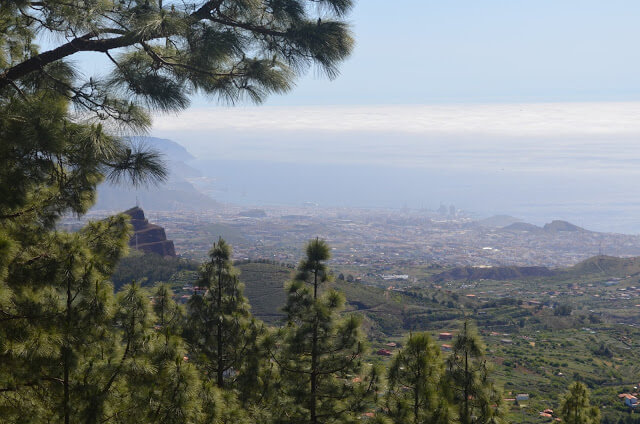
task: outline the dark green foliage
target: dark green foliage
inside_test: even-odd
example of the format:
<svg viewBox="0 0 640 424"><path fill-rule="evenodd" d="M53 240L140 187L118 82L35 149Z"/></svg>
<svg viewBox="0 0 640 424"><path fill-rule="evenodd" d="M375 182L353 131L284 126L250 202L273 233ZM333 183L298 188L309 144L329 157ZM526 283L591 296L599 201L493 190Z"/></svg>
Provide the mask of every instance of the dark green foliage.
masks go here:
<svg viewBox="0 0 640 424"><path fill-rule="evenodd" d="M348 26L343 19L352 6L352 0L216 1L198 1L187 3L158 0L142 1L52 1L33 3L11 0L2 4L0 15L3 32L0 36L0 90L15 96L36 82L48 84L58 91L65 91L76 107L103 118L112 117L126 124L142 123L139 105L163 111L183 109L189 104L189 95L198 92L232 102L245 97L259 103L267 94L284 92L291 88L295 77L312 65L316 65L330 77L337 75L337 65L349 55L353 43ZM108 75L87 80L58 78L53 68L78 52L92 52L106 55L114 65ZM67 39L54 49L40 53L33 42L35 32L45 32L53 39Z"/></svg>
<svg viewBox="0 0 640 424"><path fill-rule="evenodd" d="M580 382L574 382L569 387L562 400L560 410L560 414L564 422L568 424L596 424L600 422L600 410L595 406L590 405L589 392L586 386Z"/></svg>
<svg viewBox="0 0 640 424"><path fill-rule="evenodd" d="M448 383L453 395L453 400L458 410L458 420L461 424L480 423L493 423L502 422L502 412L501 408L502 400L501 391L496 388L489 375L490 371L485 355L485 347L473 324L465 320L461 330L454 341L452 353L447 360L447 373Z"/></svg>
<svg viewBox="0 0 640 424"><path fill-rule="evenodd" d="M26 246L24 238L20 240L24 249L13 256L5 284L7 297L3 297L0 326L0 386L5 392L0 404L4 416L24 422L41 422L51 419L79 419L92 416L96 409L102 409L110 388L103 379L105 372L114 372L110 364L117 341L105 335L110 333L114 308L112 290L108 277L125 248L128 237L127 221L122 215L97 223L92 223L80 232L72 234L48 233L37 242ZM47 396L36 396L42 390Z"/></svg>
<svg viewBox="0 0 640 424"><path fill-rule="evenodd" d="M592 348L593 353L598 356L600 356L608 358L612 358L613 356L613 352L603 343L601 343L598 347L594 348Z"/></svg>
<svg viewBox="0 0 640 424"><path fill-rule="evenodd" d="M195 284L207 290L203 295L194 294L188 303L188 319L186 336L194 355L194 360L215 379L217 386L223 388L228 377L226 373L235 373L242 365L244 351L251 341L249 337L253 332L251 327L257 324L250 320L249 305L243 294L243 287L232 264L231 257L231 247L222 239L213 245L209 253L210 260L201 267L199 280Z"/></svg>
<svg viewBox="0 0 640 424"><path fill-rule="evenodd" d="M246 97L259 103L266 95L289 90L296 76L313 64L334 77L339 62L348 56L353 42L343 18L352 5L351 0L217 1L180 2L156 0L57 0L37 1L9 0L0 2L0 418L3 422L146 423L247 422L246 414L239 409L235 393L219 390L201 381L181 342L182 312L172 301L167 287L158 288L151 308L149 294L137 283L123 288L115 299L109 279L119 261L126 253L130 228L124 215L89 224L74 235L56 231L56 222L65 214L83 215L95 201L96 186L104 180L137 185L163 181L166 172L158 154L123 138L150 128L149 110L176 111L187 107L190 95L197 92L232 102ZM229 274L223 284L238 288L226 293L213 315L231 329L245 328L244 320L251 322L236 279ZM81 51L106 55L113 65L105 74L86 78L74 68L72 58ZM168 279L171 270L186 272L181 262L160 270L163 262L147 258L143 272L153 280ZM118 285L131 282L133 264L126 261L114 279ZM243 366L223 355L215 363L243 372ZM224 346L244 346L246 340L231 333ZM47 51L39 51L36 40L60 44ZM209 297L221 293L211 286ZM250 368L265 363L264 356ZM210 367L219 374L220 365ZM211 328L205 319L202 328Z"/></svg>
<svg viewBox="0 0 640 424"><path fill-rule="evenodd" d="M175 257L169 257L165 258L159 255L152 253L144 253L135 251L120 260L111 278L116 292L124 285L135 281L147 286L153 286L158 282L168 282L178 271L194 271L198 269L197 263L187 260Z"/></svg>
<svg viewBox="0 0 640 424"><path fill-rule="evenodd" d="M390 415L396 423L418 424L431 423L437 423L446 424L450 421L448 400L446 394L444 381L445 373L444 362L440 353L440 347L436 345L427 333L410 334L403 349L393 357L388 375L389 385L386 401L386 405Z"/></svg>
<svg viewBox="0 0 640 424"><path fill-rule="evenodd" d="M285 282L290 279L291 270L278 265L255 263L243 263L236 266L240 273L240 277L245 285L245 293L251 305L252 314L256 317L268 323L274 323L283 319L285 315L282 309L286 303Z"/></svg>
<svg viewBox="0 0 640 424"><path fill-rule="evenodd" d="M76 421L93 422L108 413L120 371L113 368L119 349L118 338L112 324L114 311L113 292L109 279L119 259L125 254L129 231L127 217L119 216L89 224L79 232L70 234L55 231L55 222L65 213L84 214L94 201L96 185L106 176L128 175L136 183L164 178L164 171L155 153L137 150L122 140L107 134L100 123L84 122L69 112L68 93L55 84L68 84L74 79L74 72L62 63L53 63L42 70L51 78L33 74L23 81L17 96L5 87L0 92L0 226L0 238L4 246L0 266L0 287L3 297L0 307L0 351L7 369L0 370L0 387L6 394L0 401L0 406L8 420L21 422ZM7 17L1 9L0 19ZM7 34L1 34L3 43Z"/></svg>
<svg viewBox="0 0 640 424"><path fill-rule="evenodd" d="M309 242L306 247L306 257L298 265L298 275L287 288L288 298L284 309L287 314L287 324L278 336L281 346L277 361L281 369L285 393L294 400L283 412L293 422L314 424L336 422L345 423L355 421L355 414L365 406L365 398L376 384L377 377L372 374L367 382L349 383L350 376L357 375L361 372L361 358L365 351L364 341L360 331L360 318L354 315L339 316L344 304L344 297L338 292L330 290L320 295L319 289L321 284L329 280L329 272L326 262L330 256L329 246L323 241L317 239Z"/></svg>
<svg viewBox="0 0 640 424"><path fill-rule="evenodd" d="M567 304L558 304L554 310L554 315L559 316L570 316L572 311L572 309L571 305Z"/></svg>

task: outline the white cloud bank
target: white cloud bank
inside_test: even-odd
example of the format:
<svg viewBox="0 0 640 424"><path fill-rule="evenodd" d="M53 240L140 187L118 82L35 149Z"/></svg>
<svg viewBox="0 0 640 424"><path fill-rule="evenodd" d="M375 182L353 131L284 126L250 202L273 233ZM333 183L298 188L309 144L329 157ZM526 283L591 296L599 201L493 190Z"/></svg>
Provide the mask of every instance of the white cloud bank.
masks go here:
<svg viewBox="0 0 640 424"><path fill-rule="evenodd" d="M309 131L324 130L340 132L395 132L415 134L434 134L521 137L604 136L612 135L625 136L640 135L640 102L621 102L617 103L555 103L521 104L452 105L430 106L417 105L395 106L249 107L223 108L219 107L190 109L177 115L156 117L153 130L160 132L205 132L217 130L262 131Z"/></svg>
<svg viewBox="0 0 640 424"><path fill-rule="evenodd" d="M200 159L245 160L289 162L385 165L439 169L468 169L543 173L572 172L624 172L637 175L640 171L640 102L621 103L490 104L486 105L406 106L266 107L190 109L177 116L163 116L155 120L153 135L170 138L182 144Z"/></svg>

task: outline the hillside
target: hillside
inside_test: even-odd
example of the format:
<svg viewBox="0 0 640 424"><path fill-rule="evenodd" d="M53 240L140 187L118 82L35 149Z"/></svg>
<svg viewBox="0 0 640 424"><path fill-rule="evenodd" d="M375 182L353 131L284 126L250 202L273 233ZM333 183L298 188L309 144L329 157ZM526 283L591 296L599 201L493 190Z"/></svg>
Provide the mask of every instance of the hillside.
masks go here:
<svg viewBox="0 0 640 424"><path fill-rule="evenodd" d="M515 222L501 228L502 230L516 232L520 232L543 233L572 232L576 233L583 232L591 232L585 229L566 221L560 220L555 220L546 224L542 227L536 226L536 225L524 222Z"/></svg>
<svg viewBox="0 0 640 424"><path fill-rule="evenodd" d="M132 204L140 204L148 210L162 210L167 211L182 210L214 209L220 206L215 200L198 190L190 181L194 178L200 177L202 173L188 164L194 158L183 146L171 140L152 137L134 137L131 142L151 148L160 152L169 172L167 181L158 186L130 188L105 182L98 187L97 200L94 210L124 210Z"/></svg>
<svg viewBox="0 0 640 424"><path fill-rule="evenodd" d="M286 301L285 284L291 277L292 269L279 265L251 262L236 265L240 272L240 277L245 286L245 293L252 307L252 314L268 322L274 322L284 317L281 309ZM344 281L339 281L323 286L324 290L331 287L344 293L348 303L348 311L361 311L372 321L368 324L370 328L376 327L386 331L393 331L402 328L402 307L396 302L390 301L390 297L383 289L364 286L358 283L348 283Z"/></svg>
<svg viewBox="0 0 640 424"><path fill-rule="evenodd" d="M464 280L474 281L475 280L502 280L546 277L556 275L557 271L541 266L518 266L502 267L498 266L494 267L476 267L467 266L463 267L455 267L431 277L431 281L438 282Z"/></svg>
<svg viewBox="0 0 640 424"><path fill-rule="evenodd" d="M561 279L572 278L623 278L640 274L640 257L623 258L619 257L600 255L585 260L573 266L565 268L551 268L539 266L479 267L466 266L462 267L453 267L428 277L427 281L438 283L450 281L466 281L489 280L501 281L512 280L533 280L542 277L557 277Z"/></svg>
<svg viewBox="0 0 640 424"><path fill-rule="evenodd" d="M177 280L177 276L184 272L190 272L190 280L195 280L195 272L198 268L198 263L181 258L175 257L165 257L152 253L148 253L133 250L128 256L121 259L116 269L111 278L115 291L120 290L122 286L132 283L134 281L148 287L152 286L159 282L167 282L172 280ZM181 287L181 285L176 284L176 286Z"/></svg>
<svg viewBox="0 0 640 424"><path fill-rule="evenodd" d="M346 312L357 312L363 314L366 330L370 336L380 340L393 335L400 335L410 329L435 327L451 320L459 319L462 315L458 304L452 296L440 291L427 298L414 292L390 290L341 280L323 285L322 290L332 288L343 293L347 301ZM249 300L254 315L268 322L275 322L284 316L280 311L286 300L284 286L291 276L291 269L280 265L253 262L236 265L241 272L240 277L245 286L245 294Z"/></svg>
<svg viewBox="0 0 640 424"><path fill-rule="evenodd" d="M521 222L521 220L512 216L506 215L495 215L490 217L483 219L477 221L477 224L484 227L495 228L501 228L512 224L517 222Z"/></svg>
<svg viewBox="0 0 640 424"><path fill-rule="evenodd" d="M151 147L160 151L172 161L186 162L195 159L195 158L185 147L174 141L167 139L155 137L131 137L131 140L135 143L139 143Z"/></svg>
<svg viewBox="0 0 640 424"><path fill-rule="evenodd" d="M285 317L281 310L286 301L286 297L284 287L286 282L290 277L292 270L283 266L264 263L252 263L237 264L237 267L240 272L240 278L245 286L245 295L248 299L251 305L251 311L253 315L267 322L274 323Z"/></svg>
<svg viewBox="0 0 640 424"><path fill-rule="evenodd" d="M575 225L566 221L559 220L555 220L550 223L544 224L543 230L547 232L588 232L585 229Z"/></svg>
<svg viewBox="0 0 640 424"><path fill-rule="evenodd" d="M524 222L517 222L502 228L503 230L521 232L521 231L536 232L542 231L542 228L535 225Z"/></svg>
<svg viewBox="0 0 640 424"><path fill-rule="evenodd" d="M373 287L357 282L338 281L324 285L323 290L332 287L344 293L347 300L347 313L353 312L363 315L363 325L374 351L387 347L390 341L402 343L408 331L427 331L437 339L440 332L455 332L464 316L471 317L478 325L488 348L487 353L497 378L507 392L530 393L532 397L524 422L531 424L538 422L537 411L547 408L556 408L559 395L566 389L567 381L577 375L590 386L598 403L606 406L609 417L619 417L624 411L618 409L617 394L636 380L629 379L637 375L636 354L640 332L635 326L619 324L626 315L634 319L629 306L633 300L613 301L611 297L623 286L627 288L637 280L630 279L610 287L596 283L589 286L579 284L594 275L621 276L640 272L640 258L620 258L597 256L568 269L554 270L538 267L457 268L458 272L478 272L485 277L506 278L500 282L483 279L461 283L427 284L402 290ZM268 323L277 325L283 316L281 309L286 299L284 286L292 273L292 268L272 263L244 262L236 264L254 315ZM124 260L117 281L146 278L156 280L160 277L171 282L182 301L186 302L191 295L181 287L194 282L197 275L194 262L181 261L177 258L145 257L139 255ZM558 303L571 303L575 308L564 316L555 312ZM522 419L522 410L515 405L509 405L510 418ZM543 274L556 273L552 278L521 278L525 274ZM367 360L386 361L373 355ZM441 345L451 342L438 340Z"/></svg>
<svg viewBox="0 0 640 424"><path fill-rule="evenodd" d="M598 275L622 278L639 274L640 272L640 257L623 258L610 256L601 255L590 258L579 263L572 267L565 269L567 273L575 276Z"/></svg>

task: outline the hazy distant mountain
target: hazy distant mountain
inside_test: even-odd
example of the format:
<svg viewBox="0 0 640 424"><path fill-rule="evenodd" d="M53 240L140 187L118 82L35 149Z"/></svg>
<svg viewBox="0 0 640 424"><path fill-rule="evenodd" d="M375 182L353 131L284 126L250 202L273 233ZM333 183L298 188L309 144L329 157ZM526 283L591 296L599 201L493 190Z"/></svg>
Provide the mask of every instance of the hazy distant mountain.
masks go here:
<svg viewBox="0 0 640 424"><path fill-rule="evenodd" d="M516 218L508 215L495 215L478 221L477 222L480 226L492 228L501 228L505 227L514 223L521 222L521 219Z"/></svg>
<svg viewBox="0 0 640 424"><path fill-rule="evenodd" d="M132 141L153 147L161 152L166 156L168 160L174 161L187 162L196 158L190 153L183 146L172 140L154 137L131 137Z"/></svg>
<svg viewBox="0 0 640 424"><path fill-rule="evenodd" d="M537 226L536 225L524 222L518 222L511 224L502 228L503 230L520 232L522 231L535 232L542 231L542 228Z"/></svg>
<svg viewBox="0 0 640 424"><path fill-rule="evenodd" d="M200 177L202 173L187 163L195 158L181 145L171 140L152 137L133 137L134 143L141 143L159 151L163 154L163 158L169 170L168 180L160 186L135 189L126 185L116 186L106 183L101 185L98 189L98 198L94 210L120 210L127 209L137 204L148 210L181 210L212 209L220 205L214 199L201 192L191 183L188 179Z"/></svg>
<svg viewBox="0 0 640 424"><path fill-rule="evenodd" d="M559 220L555 220L550 223L544 225L543 230L550 232L566 231L571 232L584 232L589 231L577 226L566 221Z"/></svg>
<svg viewBox="0 0 640 424"><path fill-rule="evenodd" d="M535 233L544 232L548 233L563 232L590 232L590 231L563 220L555 220L550 223L548 223L541 227L525 222L516 222L502 228L503 230L517 232L525 232Z"/></svg>
<svg viewBox="0 0 640 424"><path fill-rule="evenodd" d="M149 211L155 210L162 211L183 210L214 209L219 206L219 203L189 185L181 185L169 183L159 188L151 188L136 190L106 185L100 186L98 190L98 200L93 209L98 210L120 211L131 207L137 204Z"/></svg>

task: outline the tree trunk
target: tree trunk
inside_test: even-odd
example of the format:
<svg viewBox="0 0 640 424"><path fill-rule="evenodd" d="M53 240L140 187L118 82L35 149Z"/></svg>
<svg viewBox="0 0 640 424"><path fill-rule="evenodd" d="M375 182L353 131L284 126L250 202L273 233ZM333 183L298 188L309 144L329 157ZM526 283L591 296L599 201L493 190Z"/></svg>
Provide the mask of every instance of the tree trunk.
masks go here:
<svg viewBox="0 0 640 424"><path fill-rule="evenodd" d="M317 350L318 336L318 317L316 312L314 319L314 323L312 337L311 367L310 388L310 405L309 405L312 424L317 424L317 413L316 409L317 405L317 359L318 354ZM314 273L314 304L317 300L317 269Z"/></svg>
<svg viewBox="0 0 640 424"><path fill-rule="evenodd" d="M418 365L418 371L417 375L416 384L414 388L414 424L418 424L419 422L419 386L421 378L421 373Z"/></svg>
<svg viewBox="0 0 640 424"><path fill-rule="evenodd" d="M63 384L64 396L63 401L64 423L69 424L70 422L70 391L69 386L70 384L69 379L70 357L69 337L69 333L71 330L71 311L72 305L71 286L71 282L70 278L67 278L67 283L66 316L66 335L63 348L62 347L63 365Z"/></svg>
<svg viewBox="0 0 640 424"><path fill-rule="evenodd" d="M220 388L224 388L224 367L223 344L223 337L222 332L223 328L223 324L220 318L222 317L222 263L219 264L218 279L217 308L219 316L217 324L217 383Z"/></svg>
<svg viewBox="0 0 640 424"><path fill-rule="evenodd" d="M468 352L469 351L465 350L465 375L464 398L464 424L470 424L469 401L469 390L470 380L468 368Z"/></svg>

